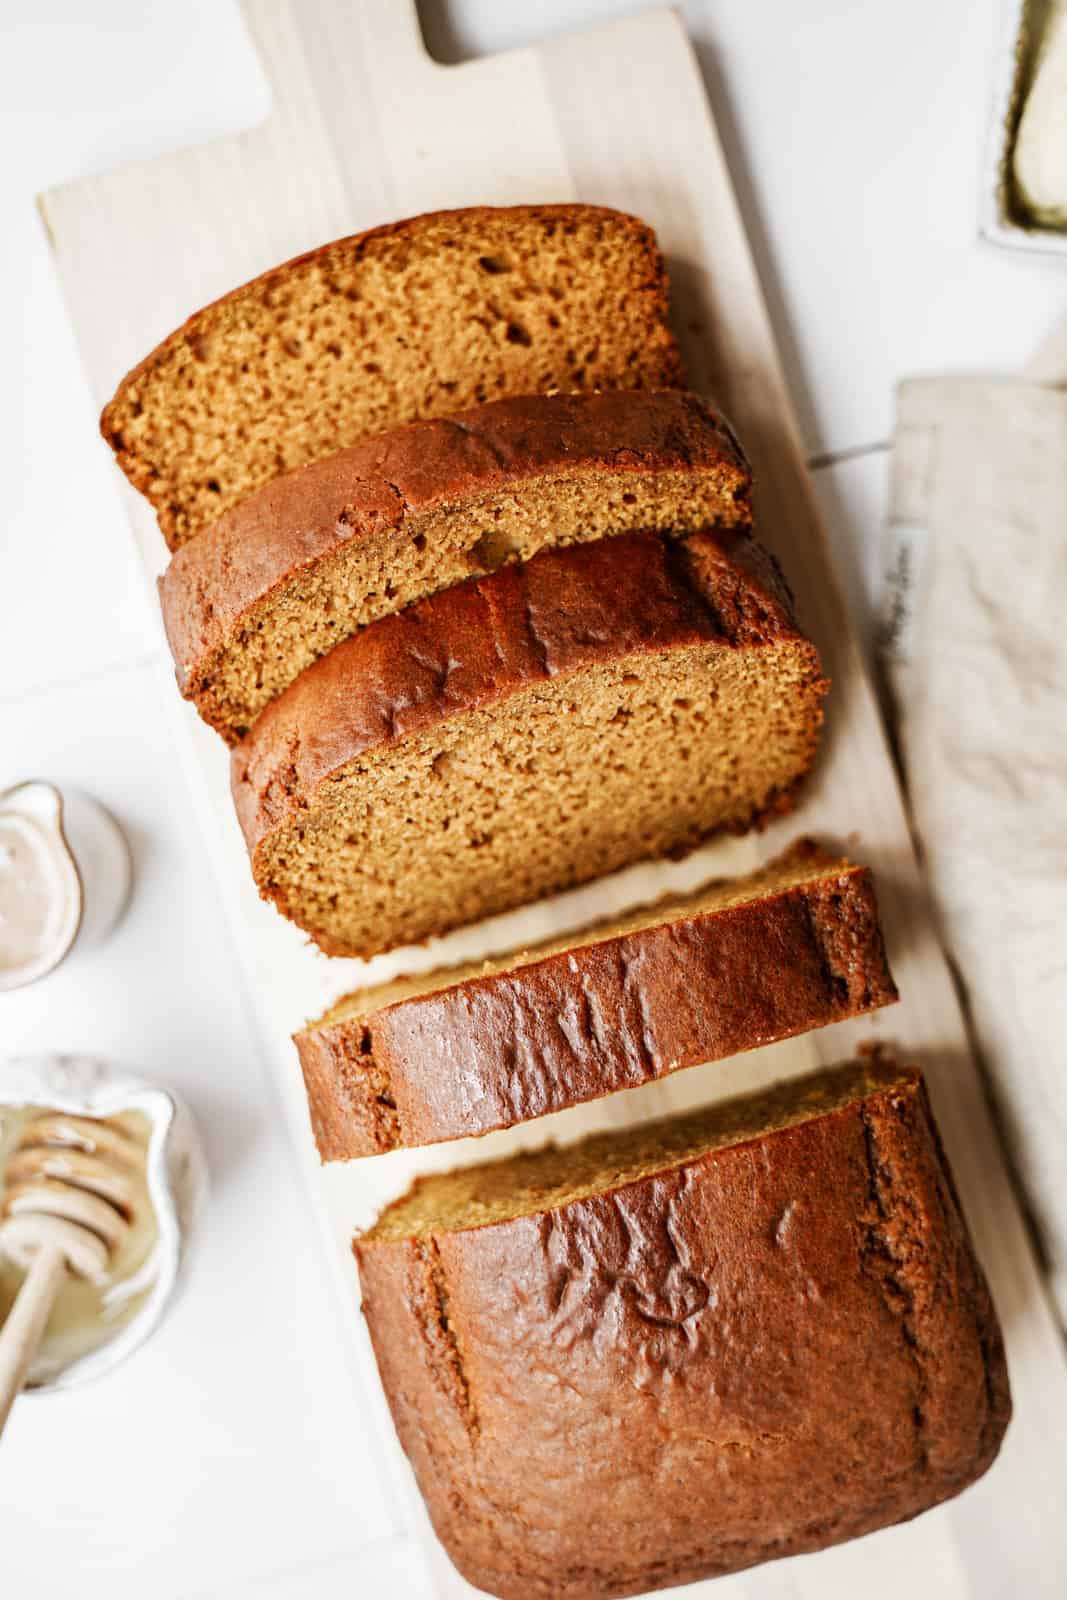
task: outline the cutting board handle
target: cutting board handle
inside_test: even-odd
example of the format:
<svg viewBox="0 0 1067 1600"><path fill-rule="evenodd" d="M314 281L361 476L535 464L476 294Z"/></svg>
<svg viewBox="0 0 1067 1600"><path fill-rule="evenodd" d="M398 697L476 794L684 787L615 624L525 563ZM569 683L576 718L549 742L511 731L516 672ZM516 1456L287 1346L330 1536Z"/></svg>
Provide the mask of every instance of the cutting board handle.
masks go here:
<svg viewBox="0 0 1067 1600"><path fill-rule="evenodd" d="M362 10L367 30L374 38L374 54L379 65L389 72L404 72L433 70L441 66L430 55L427 49L418 12L418 0L362 0Z"/></svg>
<svg viewBox="0 0 1067 1600"><path fill-rule="evenodd" d="M362 37L360 55L376 78L408 93L420 76L450 70L433 60L426 48L417 9L417 0L314 0L314 31L329 43L331 52L341 61L352 54L353 40ZM307 12L301 13L308 0L241 0L242 14L265 73L273 89L291 79L293 72L292 49L310 23Z"/></svg>

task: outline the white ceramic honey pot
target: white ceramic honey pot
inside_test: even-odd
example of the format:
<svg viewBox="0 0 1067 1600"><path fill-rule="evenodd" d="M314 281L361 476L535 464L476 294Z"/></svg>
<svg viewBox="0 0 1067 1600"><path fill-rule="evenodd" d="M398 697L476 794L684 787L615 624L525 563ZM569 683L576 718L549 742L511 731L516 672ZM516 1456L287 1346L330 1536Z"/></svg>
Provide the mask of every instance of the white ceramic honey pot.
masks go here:
<svg viewBox="0 0 1067 1600"><path fill-rule="evenodd" d="M75 952L97 946L116 925L129 898L132 863L127 843L115 819L93 797L70 785L60 788L46 780L30 780L0 792L0 992L16 988L45 976Z"/></svg>
<svg viewBox="0 0 1067 1600"><path fill-rule="evenodd" d="M104 1374L132 1353L157 1327L173 1295L206 1185L206 1169L198 1136L189 1112L173 1094L89 1056L18 1057L0 1065L0 1266L10 1277L25 1274L0 1330L0 1429L17 1392L59 1390Z"/></svg>

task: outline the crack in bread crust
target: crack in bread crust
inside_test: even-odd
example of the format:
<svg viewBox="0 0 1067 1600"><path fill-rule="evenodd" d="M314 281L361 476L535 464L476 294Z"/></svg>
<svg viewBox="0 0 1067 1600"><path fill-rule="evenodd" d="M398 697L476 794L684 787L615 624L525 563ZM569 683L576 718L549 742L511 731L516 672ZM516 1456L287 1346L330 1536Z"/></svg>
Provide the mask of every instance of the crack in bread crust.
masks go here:
<svg viewBox="0 0 1067 1600"><path fill-rule="evenodd" d="M420 1241L413 1260L413 1296L419 1311L419 1325L426 1339L431 1365L443 1392L455 1407L472 1444L476 1444L479 1430L476 1410L458 1333L450 1317L447 1280L438 1245L433 1239Z"/></svg>
<svg viewBox="0 0 1067 1600"><path fill-rule="evenodd" d="M868 1217L864 1220L865 1238L862 1253L863 1268L877 1281L889 1310L898 1321L901 1338L911 1357L915 1381L914 1420L918 1469L924 1473L928 1464L926 1407L929 1353L925 1350L918 1329L915 1292L907 1274L911 1244L906 1221L901 1225L902 1212L906 1218L909 1202L894 1179L887 1155L880 1149L875 1117L861 1104L859 1114L863 1129L870 1207Z"/></svg>

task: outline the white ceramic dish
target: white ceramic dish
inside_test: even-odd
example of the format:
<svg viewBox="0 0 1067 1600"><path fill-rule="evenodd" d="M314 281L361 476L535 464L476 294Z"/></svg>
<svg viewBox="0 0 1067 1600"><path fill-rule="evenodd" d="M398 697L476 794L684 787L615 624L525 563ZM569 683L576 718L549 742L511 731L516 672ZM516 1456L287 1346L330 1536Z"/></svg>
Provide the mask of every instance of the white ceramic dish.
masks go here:
<svg viewBox="0 0 1067 1600"><path fill-rule="evenodd" d="M174 1296L188 1248L189 1240L206 1193L206 1165L194 1121L186 1106L168 1091L89 1056L43 1055L14 1058L0 1064L0 1110L50 1109L78 1116L103 1118L127 1112L138 1112L149 1125L146 1171L147 1188L155 1214L156 1237L150 1267L150 1288L130 1318L95 1348L55 1371L38 1361L31 1370L27 1393L46 1393L70 1388L103 1376L132 1354L157 1328Z"/></svg>
<svg viewBox="0 0 1067 1600"><path fill-rule="evenodd" d="M0 992L17 988L44 977L72 954L96 946L114 929L128 901L132 874L129 847L115 819L93 797L69 785L61 789L46 780L30 780L0 792L0 826L10 842L6 861L0 860L0 871L16 871L18 854L24 854L23 868L32 878L31 890L47 905L47 912L26 939L26 946L19 954L15 944L6 960L0 950Z"/></svg>
<svg viewBox="0 0 1067 1600"><path fill-rule="evenodd" d="M1067 255L1067 231L1026 223L1019 218L1013 206L1010 170L1023 95L1029 82L1047 8L1047 0L1006 0L995 78L983 184L980 223L981 236L1000 246L1036 253Z"/></svg>

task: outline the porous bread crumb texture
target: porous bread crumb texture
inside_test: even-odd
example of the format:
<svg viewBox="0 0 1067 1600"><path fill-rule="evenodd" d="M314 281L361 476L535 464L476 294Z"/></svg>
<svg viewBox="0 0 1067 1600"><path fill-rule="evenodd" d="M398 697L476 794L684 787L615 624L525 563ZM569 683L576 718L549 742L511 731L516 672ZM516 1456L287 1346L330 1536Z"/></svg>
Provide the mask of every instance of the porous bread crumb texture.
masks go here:
<svg viewBox="0 0 1067 1600"><path fill-rule="evenodd" d="M394 527L377 529L343 543L329 555L292 573L246 611L224 643L199 661L183 692L231 745L243 737L259 712L316 659L369 623L472 576L485 575L510 562L527 560L541 549L575 544L641 530L681 536L704 528L746 526L750 514L739 473L724 466L687 472L607 474L601 471L538 478L488 494L443 503L406 521L399 537Z"/></svg>
<svg viewBox="0 0 1067 1600"><path fill-rule="evenodd" d="M417 1238L487 1226L513 1218L554 1210L594 1195L616 1190L732 1145L764 1138L797 1123L825 1116L876 1093L915 1085L919 1074L877 1056L802 1077L689 1114L596 1135L564 1147L550 1145L488 1164L418 1177L408 1193L387 1207L372 1227L361 1236L361 1243Z"/></svg>
<svg viewBox="0 0 1067 1600"><path fill-rule="evenodd" d="M739 878L715 880L688 894L664 896L648 906L502 956L406 976L345 995L304 1030L309 1032L348 1020L363 1019L406 1000L452 988L469 981L521 970L558 954L617 939L666 923L719 913L786 890L859 870L846 858L831 856L811 840L799 840L772 862Z"/></svg>
<svg viewBox="0 0 1067 1600"><path fill-rule="evenodd" d="M667 324L667 281L653 232L637 219L607 209L577 205L475 209L431 214L336 242L274 270L196 314L125 378L101 418L102 431L129 480L152 502L169 547L176 548L264 483L282 473L406 421L439 415L501 396L564 389L667 388L683 382L680 356Z"/></svg>
<svg viewBox="0 0 1067 1600"><path fill-rule="evenodd" d="M432 730L371 751L346 764L318 788L314 806L267 834L253 853L253 869L261 891L329 953L362 956L421 940L592 879L639 860L684 853L719 830L742 831L793 804L793 790L814 759L824 683L815 649L801 639L741 650L716 642L636 655L522 690L499 705L451 716Z"/></svg>

